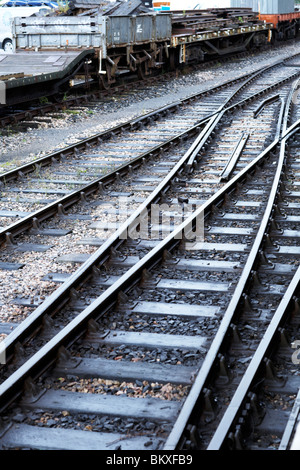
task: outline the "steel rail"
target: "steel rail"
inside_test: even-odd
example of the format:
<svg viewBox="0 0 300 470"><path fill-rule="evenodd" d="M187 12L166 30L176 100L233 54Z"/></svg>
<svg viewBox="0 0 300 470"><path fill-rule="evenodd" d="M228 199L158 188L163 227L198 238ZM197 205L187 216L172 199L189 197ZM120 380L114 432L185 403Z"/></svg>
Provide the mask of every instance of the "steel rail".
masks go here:
<svg viewBox="0 0 300 470"><path fill-rule="evenodd" d="M284 431L278 450L287 450L289 447L289 450L299 450L299 442L298 438L299 428L299 424L300 402L300 388L299 388L294 404ZM296 442L291 442L292 435L295 431L297 434ZM295 435L294 438L295 440Z"/></svg>
<svg viewBox="0 0 300 470"><path fill-rule="evenodd" d="M248 367L220 423L216 432L207 449L208 450L222 450L226 445L226 439L228 439L247 400L247 396L257 376L264 367L264 359L268 356L268 352L274 344L278 343L278 337L280 337L279 329L283 324L286 318L291 312L293 308L293 296L299 295L300 281L300 268L299 266L283 297L264 335L262 340L258 346ZM282 442L286 441L286 437Z"/></svg>
<svg viewBox="0 0 300 470"><path fill-rule="evenodd" d="M264 369L264 361L270 351L277 343L280 335L279 330L286 320L293 308L294 301L292 300L299 294L300 282L300 268L298 268L283 297L246 371L221 421L215 434L208 447L208 450L219 450L225 447L227 443L226 440L231 438L231 433L234 438L233 428L243 407L246 403L248 394L251 390L255 379L261 370ZM289 108L298 85L298 80L291 91L283 125L280 155L280 169L282 170L284 163L286 142L300 129L300 121L296 122L288 128L288 120ZM289 444L299 411L299 391L297 397L284 432L280 443L279 450L286 450Z"/></svg>
<svg viewBox="0 0 300 470"><path fill-rule="evenodd" d="M176 235L180 234L188 224L192 223L199 216L224 200L225 195L233 191L236 186L244 181L249 173L250 173L273 151L278 147L279 139L277 136L274 141L255 159L202 206L191 216L137 264L134 268L130 269L128 273L124 275L110 288L106 290L103 294L57 335L53 338L37 353L31 358L17 371L8 378L0 387L0 409L2 409L16 397L21 393L20 389L24 384L27 378L32 377L33 379L40 374L56 360L60 346L67 346L73 343L80 334L88 321L92 318L99 315L116 303L116 294L121 291L125 291L138 281L137 276L141 277L143 270L151 267L160 261L160 259L165 250L177 245L181 241L176 239Z"/></svg>
<svg viewBox="0 0 300 470"><path fill-rule="evenodd" d="M89 92L85 91L83 95L77 95L68 98L62 102L57 102L45 104L34 108L24 109L24 111L11 114L0 115L0 124L2 127L9 124L16 124L20 121L28 118L31 119L36 116L45 115L50 112L55 112L71 106L82 104L92 99L100 99L104 96L112 96L114 92L125 92L135 87L147 86L158 80L172 78L175 74L175 72L167 72L162 76L154 76L146 77L142 80L136 80L126 83L119 83L108 89L96 89L93 85L99 86L97 81L88 82L93 91ZM211 61L197 66L192 66L192 69L196 69L203 68L203 65L208 66L215 63L215 61ZM83 88L83 82L73 86L72 90L78 91L76 90ZM1 111L5 111L5 105L0 110ZM237 58L239 55L243 56L245 53L237 54ZM28 105L27 101L24 106ZM287 60L283 59L283 63Z"/></svg>
<svg viewBox="0 0 300 470"><path fill-rule="evenodd" d="M175 141L184 138L188 133L193 132L200 126L206 123L206 132L202 136L202 140L190 155L186 167L187 169L191 170L199 150L206 142L209 136L213 131L225 113L229 111L232 112L237 107L245 106L244 105L272 89L293 78L300 73L300 71L287 78L281 80L271 87L267 87L252 95L244 100L230 106L226 107L235 96L250 82L265 71L281 64L279 62L253 73L253 75L247 78L239 88L225 102L223 109L222 106L214 113L210 114L201 120L191 128L159 145L158 145L141 155L127 162L113 171L69 194L38 210L18 221L0 230L0 245L6 242L13 243L13 236L33 227L33 223L40 222L56 214L59 204L62 208L66 208L79 200L81 192L89 194L99 189L99 184L103 185L113 181L116 174L130 171L130 167L164 148L168 147ZM29 166L24 165L2 175L3 180L7 182L6 178L10 179L20 175L23 176L25 171L34 171L30 163ZM74 150L74 146L70 146L62 151L48 156L34 162L35 168L40 166L39 160L50 159L54 161L58 154L62 155ZM145 119L151 119L157 112L152 112L140 118L130 121L130 125L138 124ZM160 108L159 112L164 112L177 106L180 102ZM74 145L81 146L89 145L90 138L82 141ZM106 132L120 132L123 126L121 125ZM106 133L97 134L93 139L98 139ZM191 95L188 99L193 99L195 95Z"/></svg>
<svg viewBox="0 0 300 470"><path fill-rule="evenodd" d="M225 198L227 194L232 192L237 186L247 179L248 175L269 156L270 152L275 150L279 142L278 137L257 157L243 169L191 215L187 219L130 269L65 327L28 360L6 380L0 386L0 410L2 410L18 396L22 393L22 388L27 378L31 377L33 380L56 361L58 353L61 347L68 348L83 332L89 320L98 318L117 302L118 295L121 291L125 293L141 279L144 272L160 262L165 252L177 246L185 229L192 226L196 220L204 214L208 214L214 206L220 204ZM43 311L52 314L58 305L64 303L63 298L66 288L70 289L76 280L78 284L82 275L86 275L86 267L82 267L51 296L43 303ZM89 258L86 264L92 267L92 258L95 262L111 243L109 239L100 250ZM41 307L38 307L34 313L24 323L32 322L36 319L37 313L41 314ZM5 346L8 342L4 340L0 345L0 353L5 354ZM138 210L126 222L125 227L135 220ZM182 424L182 412L175 426L178 432L178 422ZM192 395L195 399L194 391L197 387L198 382L196 378L196 383L192 388ZM124 224L118 231L118 237L124 230ZM14 331L7 338L14 335ZM170 441L173 442L173 433ZM116 240L116 234L112 237Z"/></svg>
<svg viewBox="0 0 300 470"><path fill-rule="evenodd" d="M282 138L288 138L288 139L298 131L298 122L294 122L290 127L289 126L283 134Z"/></svg>
<svg viewBox="0 0 300 470"><path fill-rule="evenodd" d="M211 118L211 126L216 127L218 123L226 112L231 112L237 108L244 107L248 103L252 101L258 97L271 91L275 89L279 86L291 80L295 79L299 76L299 72L296 72L285 78L255 93L244 99L225 108L219 110L218 114L217 114ZM196 157L195 151L190 157L188 161L188 167L191 168L194 162ZM228 100L228 104L232 99L232 98ZM244 85L240 88L242 89L246 85ZM248 79L248 82L252 80L253 79ZM257 76L255 75L254 79Z"/></svg>
<svg viewBox="0 0 300 470"><path fill-rule="evenodd" d="M9 124L16 125L25 119L31 119L37 116L44 116L51 112L56 112L68 106L83 104L92 99L101 99L105 95L112 96L114 91L125 91L135 86L144 86L156 79L158 77L150 77L140 81L140 80L131 82L126 84L117 84L114 88L107 90L94 90L90 93L76 96L68 98L67 100L61 103L49 103L49 104L26 110L16 113L0 116L0 125L3 127ZM203 68L215 63L216 61L212 60L196 67L196 69ZM282 63L287 66L286 61L299 56L299 52L289 57L282 59ZM223 57L217 59L225 62L232 58L231 56L229 57ZM165 74L163 78L167 78L174 75L173 71ZM234 55L233 57L245 56L245 52ZM82 84L79 84L76 89L80 88ZM195 66L192 66L193 70ZM93 85L92 81L91 85Z"/></svg>
<svg viewBox="0 0 300 470"><path fill-rule="evenodd" d="M249 138L249 133L244 132L241 136L238 142L232 155L228 161L224 168L219 175L220 181L224 180L228 180L230 175L235 167L238 160L242 153L247 142Z"/></svg>
<svg viewBox="0 0 300 470"><path fill-rule="evenodd" d="M268 347L275 334L274 327L278 328L278 319L281 319L287 308L286 303L288 298L288 305L292 297L289 297L290 291L294 292L298 284L300 270L298 269L283 300L280 305L255 354L228 407L211 441L208 446L207 450L218 450L222 448L239 411L246 398L250 385L254 379L255 373L261 366L261 362ZM275 176L273 181L269 199L267 205L258 234L248 258L242 277L247 266L249 264L247 276L250 276L251 272L254 268L254 263L263 243L264 234L266 233L274 205L278 197L278 193L281 182L281 177L286 158L285 151L288 137L284 137L281 141L280 148L280 153ZM282 127L282 135L286 133L289 114L293 96L299 81L296 81L292 88L287 101ZM234 304L233 302L236 292L233 295L233 299L226 312L225 317L229 315L231 321L235 314L244 289L240 289L240 296ZM297 121L298 131L300 126L300 121ZM238 283L236 291L239 287Z"/></svg>
<svg viewBox="0 0 300 470"><path fill-rule="evenodd" d="M195 157L209 137L215 126L216 121L214 116L199 134L189 149L164 179L142 204L112 236L93 254L88 259L73 275L59 287L28 317L9 334L0 344L0 353L2 348L5 348L7 358L12 357L14 347L17 342L22 342L29 332L37 328L42 318L46 315L52 316L59 307L67 302L70 291L84 283L87 278L92 275L94 266L104 263L110 255L110 250L116 247L123 242L126 237L126 233L130 230L140 216L152 204L157 202L162 194L167 191L172 181L176 176L185 166L191 155ZM112 174L108 174L95 182L91 183L85 187L49 205L37 212L6 228L0 234L0 242L2 237L3 241L13 242L11 235L14 230L23 231L24 227L29 228L39 219L38 215L47 213L51 215L56 212L59 204L65 207L64 203L74 200L74 194L79 201L81 192L97 190L99 186L99 181L108 181ZM249 77L224 103L225 107L230 101L253 77ZM129 162L122 167L129 168Z"/></svg>
<svg viewBox="0 0 300 470"><path fill-rule="evenodd" d="M144 162L145 159L150 158L158 154L163 150L166 150L177 141L180 141L188 135L196 133L207 122L208 118L203 118L201 121L187 130L167 140L163 143L157 145L145 152L114 169L114 170L85 185L69 194L66 195L26 216L20 220L9 225L0 230L0 244L7 241L8 234L15 236L27 229L33 228L33 222L42 222L54 215L58 212L58 207L64 210L77 202L81 199L81 193L89 195L98 191L103 191L107 185L111 184L117 177L121 177L123 176Z"/></svg>
<svg viewBox="0 0 300 470"><path fill-rule="evenodd" d="M183 101L181 100L157 109L157 110L143 115L113 127L77 142L32 161L19 166L0 175L0 182L5 184L12 180L25 175L36 170L38 168L49 165L60 160L69 155L76 155L81 150L85 150L93 145L99 145L105 140L107 140L111 137L121 133L127 129L131 130L140 126L156 118L158 119L162 114L176 110L178 106L183 104Z"/></svg>
<svg viewBox="0 0 300 470"><path fill-rule="evenodd" d="M34 378L55 361L58 351L61 346L67 347L76 340L89 320L97 315L99 311L103 313L117 301L117 293L125 292L138 281L145 269L150 269L159 262L165 250L172 248L179 243L178 237L182 234L182 230L194 222L198 216L210 210L214 205L223 200L228 190L232 191L236 184L244 180L248 172L254 169L256 165L263 160L266 155L278 145L277 139L234 178L220 190L205 204L184 222L180 227L175 229L172 233L155 248L109 288L95 301L43 347L5 381L0 387L0 409L2 409L21 393L21 389L28 377ZM109 256L108 249L112 247L113 243L117 244L124 233L142 212L143 208L141 206L114 235L93 255L59 288L0 344L0 355L8 353L12 355L14 346L19 342L41 326L41 319L47 315L52 316L56 310L67 303L69 294L72 288L77 287L93 274L93 267L100 263L101 257L105 259ZM159 192L169 184L171 179L178 171L189 156L190 152L186 154L171 172L171 176L163 181L142 206L152 201L159 196ZM202 139L202 132L191 147L190 151L194 150Z"/></svg>
<svg viewBox="0 0 300 470"><path fill-rule="evenodd" d="M217 333L206 356L189 395L183 406L176 423L165 445L164 449L168 450L175 449L181 439L183 431L190 417L197 406L210 373L225 340L228 332L229 327L238 311L238 307L242 299L242 296L250 279L251 274L258 259L261 248L277 194L277 190L281 174L284 157L283 144L281 144L281 148L278 166L274 179L268 203L256 237L243 270L239 281L224 315ZM291 101L291 96L294 89L294 85L287 101L287 107L283 115L283 105L281 116L278 123L277 130L277 135L282 126L286 127L289 105ZM213 440L212 448L216 445ZM281 139L277 137L277 142ZM300 120L297 125L300 126ZM214 436L218 436L216 432Z"/></svg>

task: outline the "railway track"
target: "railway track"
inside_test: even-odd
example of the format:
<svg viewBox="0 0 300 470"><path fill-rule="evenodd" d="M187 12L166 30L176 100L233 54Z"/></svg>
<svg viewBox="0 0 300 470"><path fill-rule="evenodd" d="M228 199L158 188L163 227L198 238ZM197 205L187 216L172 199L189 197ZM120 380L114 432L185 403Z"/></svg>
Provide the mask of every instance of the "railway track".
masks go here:
<svg viewBox="0 0 300 470"><path fill-rule="evenodd" d="M152 153L171 145L179 139L185 138L188 130L194 133L198 131L190 125L201 125L218 110L218 106L226 96L226 87L233 86L251 75L247 75L234 82L226 83L222 86L200 93L129 122L108 130L63 149L7 172L1 175L2 197L4 211L1 215L2 219L2 226L9 226L9 218L18 217L18 210L20 214L27 212L32 200L28 200L28 205L21 206L22 194L36 194L34 201L38 207L44 199L47 204L53 195L68 194L71 187L83 186L94 179L97 174L96 170L100 167L99 175L109 171L110 166L118 166L132 158L132 152L140 153L140 147L151 149ZM7 217L5 217L5 198L9 192L18 194L17 201L10 197L9 202L12 210L7 212ZM170 121L157 126L157 122L165 114ZM133 131L123 143L123 133L129 129ZM76 172L70 172L69 167L73 161L77 168ZM194 113L193 109L196 100L201 100ZM294 73L290 72L290 77L296 76L298 67L295 67ZM23 178L25 182L14 189L15 182L21 183ZM92 149L92 154L88 155L85 149ZM141 132L134 132L144 126L146 128ZM49 170L53 164L55 169L52 174ZM120 159L120 147L123 154ZM262 90L266 88L260 83ZM273 89L261 91L265 93ZM50 193L49 199L44 198ZM175 114L179 108L179 115ZM61 162L61 169L57 164ZM215 94L219 91L219 97ZM149 155L149 150L145 155ZM79 157L74 159L74 155ZM137 144L138 139L141 143ZM185 108L190 103L189 107Z"/></svg>
<svg viewBox="0 0 300 470"><path fill-rule="evenodd" d="M279 305L296 267L290 260L294 252L289 245L294 236L290 227L278 238L288 242L281 249L270 277L270 253L265 248L274 232L274 206L277 202L278 177L283 158L285 142L290 142L289 114L296 89L289 86L299 73L276 65L276 81L269 71L264 71L261 84L258 77L248 77L242 87L226 93L217 111L197 122L198 136L175 158L173 146L167 159L157 156L141 171L130 162L132 176L125 178L120 168L112 181L106 176L111 189L127 188L142 183L145 194L137 199L138 207L130 206L133 211L109 238L103 241L103 214L95 227L99 236L84 242L91 246L101 245L72 273L51 273L51 281L61 283L1 344L5 354L0 391L2 422L1 444L3 448L35 448L142 449L186 449L212 446L227 402L232 398L252 352L255 348L274 308ZM17 237L27 237L28 227L45 236L53 227L43 227L34 213L3 229L3 241L14 251ZM160 223L159 228L145 217L152 203L165 202L172 217L171 227ZM84 186L76 197L85 209L97 188L106 203L105 180L89 183L89 193ZM261 276L266 277L261 303L262 315L254 313L249 288L256 288ZM238 362L223 349L229 336L237 337L240 328L246 348L240 345ZM204 240L191 240L191 228L201 224L204 216ZM55 201L62 217L79 220L78 207L73 213ZM145 190L155 169L163 170L160 183ZM234 325L236 311L241 312L242 304L249 317ZM142 225L155 236L140 237ZM280 277L280 288L272 284L276 275ZM109 199L111 213L120 212ZM173 167L166 177L164 171L168 165ZM249 336L253 342L252 349L248 349ZM184 222L181 209L186 204Z"/></svg>
<svg viewBox="0 0 300 470"><path fill-rule="evenodd" d="M72 88L73 93L69 92L71 96L66 96L57 100L49 98L45 104L42 99L40 102L20 104L18 108L5 110L4 108L0 114L0 127L4 128L8 126L16 126L16 130L23 122L26 126L37 125L45 120L54 113L58 113L62 110L75 108L94 102L95 106L112 96L117 95L119 99L126 98L127 94L148 87L152 87L159 86L166 81L190 70L204 70L209 67L217 64L239 59L253 55L257 51L251 50L227 56L220 57L216 59L203 63L187 67L183 70L169 71L162 74L145 77L142 79L134 78L130 81L124 79L107 89L99 89L99 84L92 81L86 81L84 85L79 84ZM284 45L276 45L276 49L281 49ZM293 41L287 41L287 43L293 44ZM260 49L266 50L267 46Z"/></svg>
<svg viewBox="0 0 300 470"><path fill-rule="evenodd" d="M70 263L80 262L95 250L95 246L101 245L110 232L104 230L109 228L109 224L102 224L101 230L101 220L110 217L113 221L111 225L115 229L114 213L116 209L112 210L112 206L118 204L120 196L129 196L138 192L137 202L133 196L131 204L138 205L140 201L147 198L148 193L152 191L158 179L163 179L167 168L166 160L173 158L172 166L183 155L180 165L185 163L185 152L188 146L186 142L177 157L165 155L161 156L161 143L157 148L150 147L149 152L143 152L141 156L103 177L82 188L67 195L50 203L41 209L25 214L29 206L30 196L35 208L37 197L42 203L42 199L49 191L52 197L64 189L55 189L60 186L61 180L57 181L57 174L61 174L61 170L54 164L54 183L51 189L48 178L46 190L33 188L31 180L25 182L25 198L24 197L22 184L16 188L15 178L19 175L20 169L6 173L3 177L6 183L5 190L2 194L4 209L2 213L4 227L1 231L2 241L6 248L2 247L1 262L2 270L13 270L14 295L8 297L4 281L2 284L2 297L3 301L2 314L7 316L11 315L14 322L22 318L22 315L38 305L56 286L49 285L50 279L48 275L51 258L53 269L59 271L61 280L70 272L76 269L76 265L60 268L54 259L58 258ZM237 128L238 124L233 122L226 142L216 142L207 157L209 166L214 151L219 153L233 151L240 140L240 136L231 137ZM258 142L261 138L261 148L265 145L266 139L273 139L266 134L266 129L259 129L260 136L254 131L266 117L264 114L261 118L253 117L253 131L251 136L248 140L249 152L253 154L259 150ZM203 165L200 176L207 192L212 191L213 185L217 187L222 183L208 176L210 168ZM36 256L35 252L41 252L38 264L38 277L33 280L30 259ZM27 169L29 177L37 173L32 171L35 166L35 162L20 168L23 176ZM178 134L178 120L175 122L175 142L186 136L183 132ZM95 163L94 158L90 164L88 158L83 153L81 160L84 166L91 165L94 169ZM81 253L72 255L73 249L72 245L76 241L81 244ZM30 287L22 296L25 272L28 272L28 283ZM94 231L98 231L98 240L91 240L91 222L94 222ZM10 222L12 218L4 218L11 214L19 220L9 225L5 225L5 220ZM197 194L199 182L196 178L191 189ZM53 158L49 155L38 164L53 162ZM238 111L240 106L238 101L236 108L244 126L244 114ZM207 102L201 102L202 107L202 116L207 110ZM43 271L47 281L41 285L40 276ZM219 117L213 115L211 118L213 125L211 132L218 123L213 121ZM92 201L91 208L87 210L86 196ZM69 239L70 248L66 246L65 238L71 232ZM152 163L147 163L142 159L148 158L152 155ZM74 183L74 176L68 176L67 182ZM145 137L145 131L137 135L140 140ZM198 129L193 126L188 130L193 134ZM262 87L270 91L264 84L257 83L258 88ZM20 195L14 196L16 189L21 189ZM38 184L43 185L45 180L40 177ZM257 104L252 104L252 111L257 110ZM9 181L11 177L12 183L12 192L10 192ZM184 189L179 187L178 191L184 196ZM79 229L73 226L79 221L81 222ZM85 232L88 239L81 243ZM65 172L66 162L63 160L62 168ZM272 126L273 114L268 117ZM279 105L276 101L269 109ZM148 128L146 137L151 140ZM202 127L209 126L204 120ZM157 135L157 126L156 124L154 140ZM167 148L171 145L168 137L167 142ZM6 206L8 200L10 205L10 211ZM228 96L225 91L224 99L228 100ZM187 161L187 167L191 167L191 162ZM72 163L73 154L70 159L69 167ZM24 264L30 265L28 269L24 268ZM104 148L103 152L107 160L107 155ZM209 97L209 106L213 98ZM223 141L223 132L219 137ZM25 207L20 204L25 200ZM66 256L60 257L62 251ZM195 114L193 114L192 123L195 119ZM182 126L182 120L179 120L179 125ZM16 207L12 206L15 199ZM165 126L164 121L159 126ZM85 147L85 142L79 145ZM66 154L71 151L68 147ZM99 164L104 163L100 158ZM17 319L15 313L19 311ZM207 145L203 140L202 145ZM104 193L99 195L99 190ZM120 138L124 140L124 134ZM158 150L159 154L154 158ZM111 211L111 215L105 212ZM5 271L3 277L7 277ZM194 158L192 153L190 159ZM137 139L136 134L133 139ZM150 165L146 169L145 165ZM68 166L67 171L71 171ZM76 165L78 161L76 156ZM223 174L222 178L227 175Z"/></svg>
<svg viewBox="0 0 300 470"><path fill-rule="evenodd" d="M256 449L262 448L286 450L292 446L293 428L296 421L297 398L299 386L298 381L299 371L296 367L299 363L295 349L298 343L297 330L299 323L299 313L298 308L300 271L299 267L298 194L297 190L298 182L297 170L299 159L299 136L298 119L294 128L287 129L288 120L287 115L283 125L277 170L273 183L269 201L269 210L265 212L264 259L256 271L259 281L247 295L248 306L252 304L251 312L242 313L244 323L249 314L263 320L263 313L260 305L253 305L253 299L261 301L266 292L272 293L273 297L268 320L262 334L258 335L256 328L251 360L235 393L207 449L235 448ZM232 347L234 356L239 348L237 344ZM296 109L293 114L294 120L298 113Z"/></svg>

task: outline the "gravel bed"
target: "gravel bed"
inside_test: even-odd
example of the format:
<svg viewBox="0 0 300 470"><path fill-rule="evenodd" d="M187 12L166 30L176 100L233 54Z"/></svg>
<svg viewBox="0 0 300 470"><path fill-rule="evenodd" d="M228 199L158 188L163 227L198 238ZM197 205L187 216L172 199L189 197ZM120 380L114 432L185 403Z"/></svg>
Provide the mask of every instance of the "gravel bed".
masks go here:
<svg viewBox="0 0 300 470"><path fill-rule="evenodd" d="M49 428L62 428L86 431L91 432L99 432L123 434L128 437L139 436L149 436L149 441L145 442L145 447L150 446L153 450L153 443L152 439L160 437L165 440L171 430L171 425L167 423L162 423L158 424L145 419L136 420L132 418L124 419L117 417L111 417L80 414L73 416L66 410L55 413L39 411L27 412L26 415L21 411L12 416L12 421L16 423L22 423L35 426ZM116 450L120 449L120 445L122 444L122 440L115 441ZM127 384L129 389L131 384Z"/></svg>
<svg viewBox="0 0 300 470"><path fill-rule="evenodd" d="M88 345L76 345L76 349L75 352L76 356L82 355L86 358L100 357L108 359L112 359L118 361L141 362L152 363L159 363L175 365L194 366L199 366L201 358L202 360L207 349L201 347L201 351L193 351L176 348L170 351L166 349L155 348L150 350L146 348L130 346L102 346L96 347L95 345L91 347Z"/></svg>
<svg viewBox="0 0 300 470"><path fill-rule="evenodd" d="M126 331L126 328L133 332L162 333L188 335L202 335L205 330L205 335L209 335L211 331L214 332L218 321L217 315L214 317L199 317L196 319L180 318L171 315L165 316L155 316L139 314L132 312L121 312L111 311L108 315L104 315L101 319L100 324L102 331L111 330L119 330ZM183 305L191 300L176 296L173 292L169 298L165 291L160 296L163 302L172 302ZM142 297L137 298L137 300L146 300L155 301L159 295L157 292L155 298L151 297L149 299ZM212 301L208 301L206 305L213 305ZM194 304L201 305L196 300Z"/></svg>
<svg viewBox="0 0 300 470"><path fill-rule="evenodd" d="M187 395L190 388L189 386L173 385L169 383L165 384L154 383L150 383L146 381L125 382L121 382L114 380L103 379L99 378L81 379L75 376L68 376L66 377L60 377L55 380L50 378L45 380L47 387L47 383L52 385L55 389L66 390L74 392L102 394L110 393L119 395L124 394L128 396L142 398L148 396L154 397L166 400L180 400Z"/></svg>

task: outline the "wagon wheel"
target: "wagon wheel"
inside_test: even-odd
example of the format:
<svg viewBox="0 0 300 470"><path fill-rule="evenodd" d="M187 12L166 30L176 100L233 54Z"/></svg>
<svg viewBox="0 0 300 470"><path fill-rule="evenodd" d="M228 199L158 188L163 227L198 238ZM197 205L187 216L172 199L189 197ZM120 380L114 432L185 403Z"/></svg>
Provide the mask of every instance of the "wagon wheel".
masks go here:
<svg viewBox="0 0 300 470"><path fill-rule="evenodd" d="M110 83L108 78L107 75L101 74L99 77L99 88L103 90L103 89L108 90L110 89Z"/></svg>
<svg viewBox="0 0 300 470"><path fill-rule="evenodd" d="M107 63L106 68L106 74L100 74L99 79L99 85L100 89L102 89L109 90L112 82L113 82L111 78L111 68Z"/></svg>
<svg viewBox="0 0 300 470"><path fill-rule="evenodd" d="M145 62L141 63L140 63L137 68L137 73L138 77L140 80L144 80L145 78Z"/></svg>
<svg viewBox="0 0 300 470"><path fill-rule="evenodd" d="M174 50L172 49L170 50L169 63L169 67L171 71L175 71L178 65L178 60Z"/></svg>
<svg viewBox="0 0 300 470"><path fill-rule="evenodd" d="M57 94L53 95L53 99L55 102L56 103L60 103L60 104L64 101L65 95L64 93L55 93Z"/></svg>

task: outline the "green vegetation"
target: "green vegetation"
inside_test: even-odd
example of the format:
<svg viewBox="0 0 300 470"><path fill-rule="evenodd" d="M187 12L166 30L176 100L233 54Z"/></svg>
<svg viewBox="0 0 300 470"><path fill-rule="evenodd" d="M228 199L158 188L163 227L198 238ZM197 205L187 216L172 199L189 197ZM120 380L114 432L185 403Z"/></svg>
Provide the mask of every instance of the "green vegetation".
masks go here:
<svg viewBox="0 0 300 470"><path fill-rule="evenodd" d="M76 115L80 114L80 112L75 110L68 109L64 111L65 113L69 114Z"/></svg>
<svg viewBox="0 0 300 470"><path fill-rule="evenodd" d="M66 13L69 9L69 1L57 0L58 6L58 12L61 13Z"/></svg>
<svg viewBox="0 0 300 470"><path fill-rule="evenodd" d="M48 104L49 102L47 97L40 97L39 100L41 105L44 104Z"/></svg>

